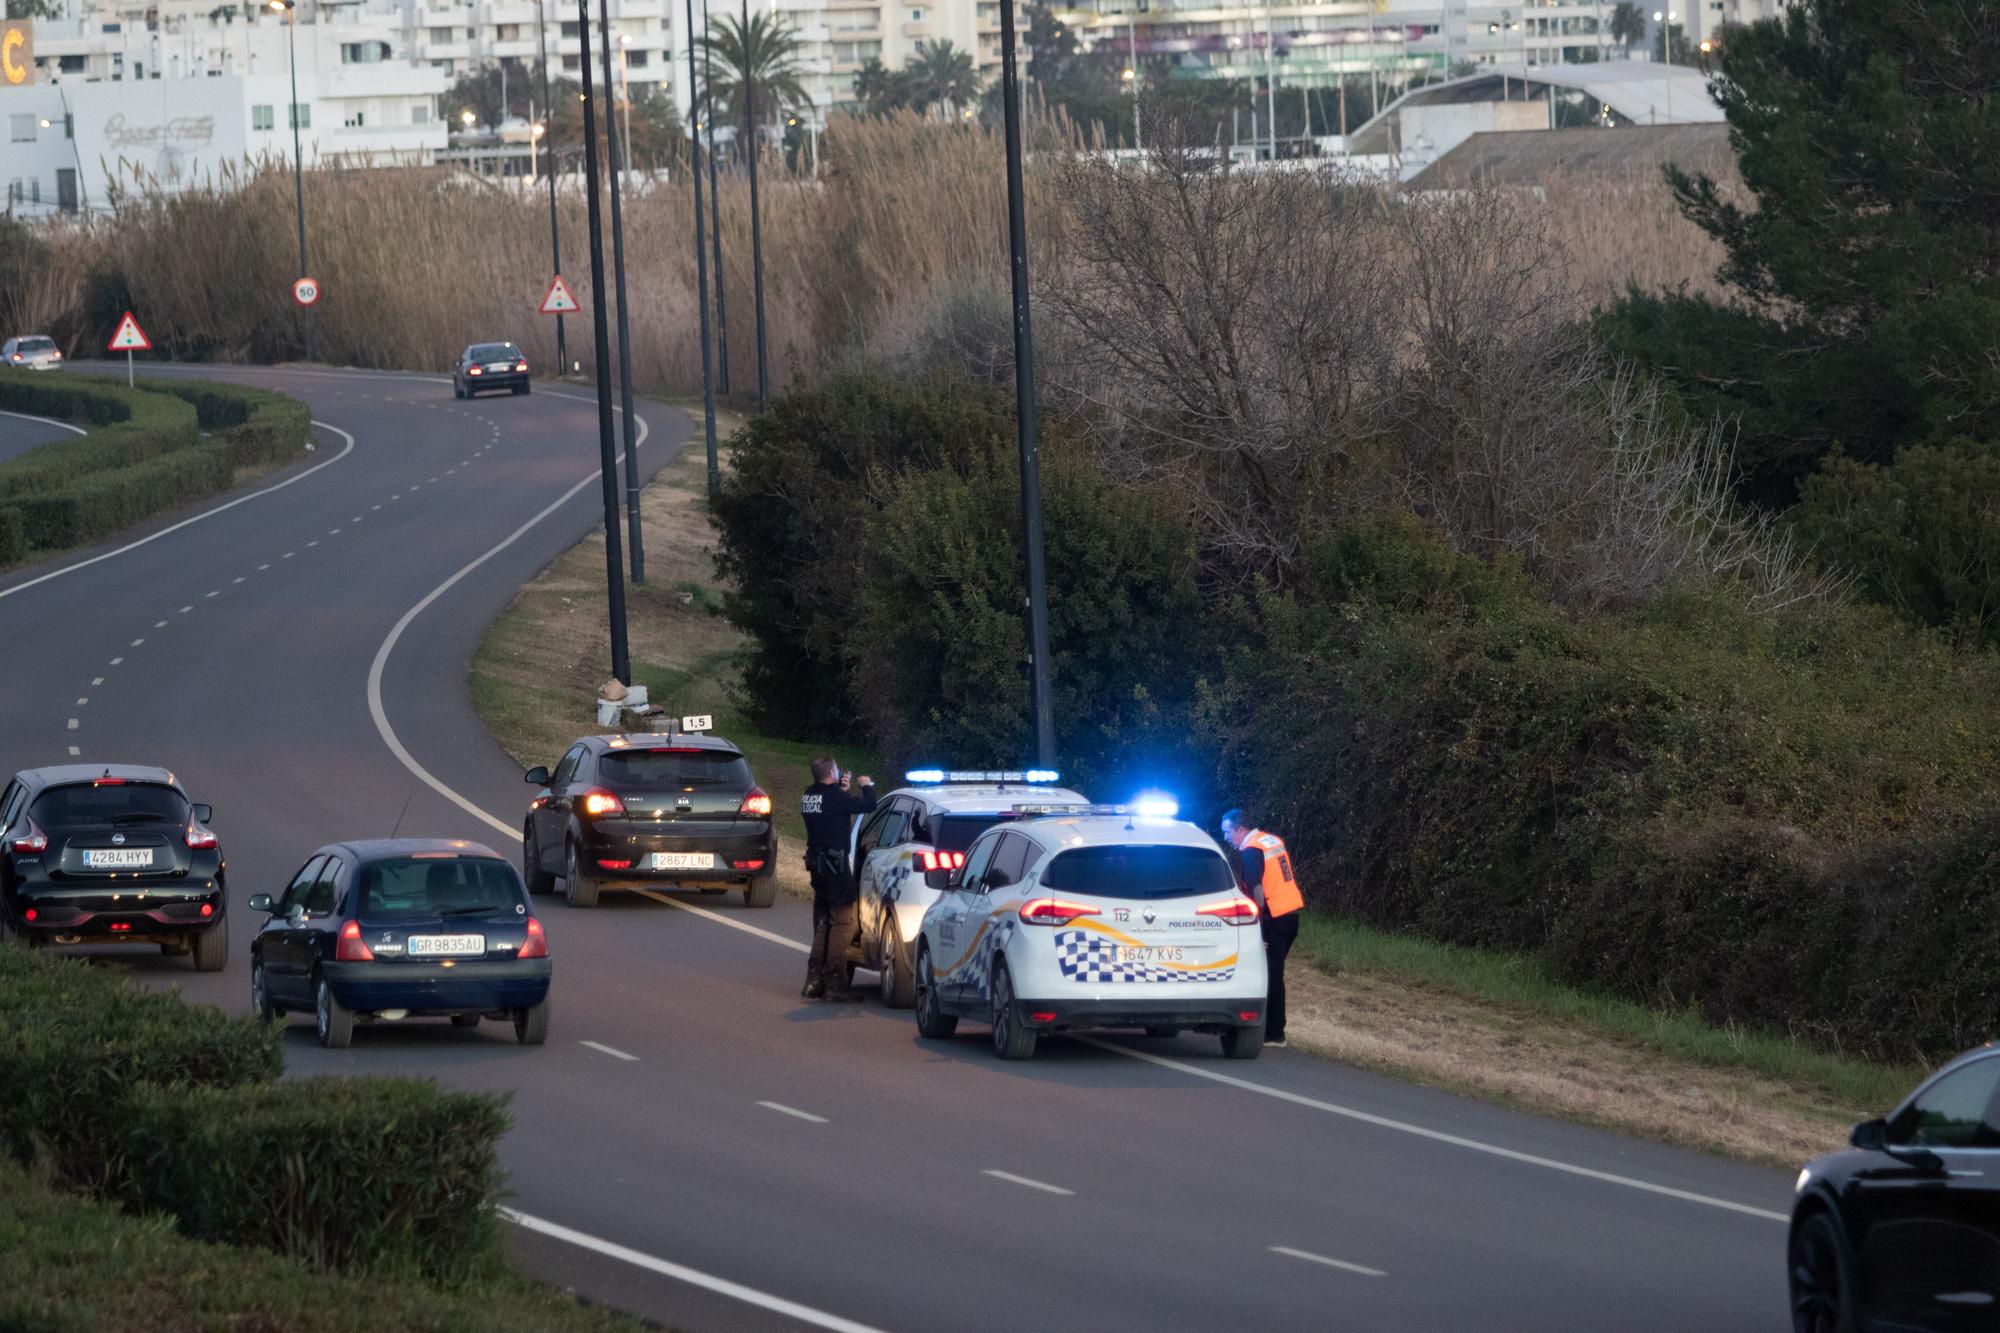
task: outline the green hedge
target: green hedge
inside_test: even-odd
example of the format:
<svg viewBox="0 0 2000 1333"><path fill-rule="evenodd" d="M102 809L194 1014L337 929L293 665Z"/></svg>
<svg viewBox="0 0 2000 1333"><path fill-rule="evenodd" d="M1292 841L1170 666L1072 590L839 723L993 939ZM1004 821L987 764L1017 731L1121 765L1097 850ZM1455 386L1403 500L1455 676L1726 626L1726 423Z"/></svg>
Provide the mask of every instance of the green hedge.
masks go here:
<svg viewBox="0 0 2000 1333"><path fill-rule="evenodd" d="M304 403L279 393L238 385L204 381L162 380L148 384L154 391L178 397L195 407L201 430L230 441L236 466L251 466L291 457L310 437L310 411Z"/></svg>
<svg viewBox="0 0 2000 1333"><path fill-rule="evenodd" d="M136 1211L172 1213L185 1233L203 1240L272 1246L319 1269L407 1271L441 1279L461 1279L492 1269L498 1258L498 1225L493 1209L501 1186L495 1146L508 1123L501 1097L442 1091L428 1081L373 1078L289 1081L259 1086L197 1089L137 1088L124 1101L122 1199Z"/></svg>
<svg viewBox="0 0 2000 1333"><path fill-rule="evenodd" d="M22 559L29 550L24 523L18 510L10 507L0 506L0 567Z"/></svg>
<svg viewBox="0 0 2000 1333"><path fill-rule="evenodd" d="M86 438L66 438L46 443L0 465L0 498L49 495L82 478L98 476L169 453L197 447L201 442L197 413L189 403L143 390L80 377L66 377L60 385L20 384L0 375L0 407L91 424L96 427Z"/></svg>
<svg viewBox="0 0 2000 1333"><path fill-rule="evenodd" d="M353 1277L304 1271L295 1261L260 1249L239 1248L188 1239L165 1218L128 1216L116 1207L46 1190L18 1169L0 1161L0 1328L15 1333L278 1333L440 1333L444 1330L479 1330L483 1333L639 1333L645 1324L589 1307L551 1288L502 1274L454 1289L376 1274Z"/></svg>

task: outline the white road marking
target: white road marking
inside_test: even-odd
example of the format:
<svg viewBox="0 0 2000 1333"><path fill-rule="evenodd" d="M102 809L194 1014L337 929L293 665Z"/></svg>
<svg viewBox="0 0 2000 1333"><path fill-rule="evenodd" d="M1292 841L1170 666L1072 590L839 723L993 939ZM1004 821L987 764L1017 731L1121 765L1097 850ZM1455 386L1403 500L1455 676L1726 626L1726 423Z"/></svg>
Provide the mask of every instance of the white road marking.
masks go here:
<svg viewBox="0 0 2000 1333"><path fill-rule="evenodd" d="M1385 1117L1260 1084L1148 1052L1126 1048L1098 1038L1080 1037L1081 1042L1131 1058L1242 1090L1379 1127L1526 1164L1675 1199L1778 1222L1790 1222L1788 1214L1658 1184L1550 1158L1539 1156Z"/></svg>
<svg viewBox="0 0 2000 1333"><path fill-rule="evenodd" d="M292 551L287 551L282 554L281 559L288 559L293 558L296 552Z"/></svg>
<svg viewBox="0 0 2000 1333"><path fill-rule="evenodd" d="M357 515L350 518L350 523L358 523L365 520L365 515Z"/></svg>
<svg viewBox="0 0 2000 1333"><path fill-rule="evenodd" d="M165 627L168 623L167 621L163 620L161 621L155 622L154 628L156 629Z"/></svg>
<svg viewBox="0 0 2000 1333"><path fill-rule="evenodd" d="M72 758L80 755L80 747L73 745L67 747L68 753Z"/></svg>
<svg viewBox="0 0 2000 1333"><path fill-rule="evenodd" d="M1386 1277L1388 1273L1384 1271L1284 1246L1270 1246L1270 1252L1343 1271L1371 1277Z"/></svg>
<svg viewBox="0 0 2000 1333"><path fill-rule="evenodd" d="M378 503L371 506L371 511L381 511L382 505Z"/></svg>
<svg viewBox="0 0 2000 1333"><path fill-rule="evenodd" d="M79 729L79 718L72 717L67 720L67 729L73 731Z"/></svg>
<svg viewBox="0 0 2000 1333"><path fill-rule="evenodd" d="M240 584L246 581L246 576L237 576L231 581L235 584Z"/></svg>
<svg viewBox="0 0 2000 1333"><path fill-rule="evenodd" d="M337 535L343 530L337 527L328 531L328 536Z"/></svg>
<svg viewBox="0 0 2000 1333"><path fill-rule="evenodd" d="M438 482L440 478L434 476L429 479L430 483L434 484Z"/></svg>
<svg viewBox="0 0 2000 1333"><path fill-rule="evenodd" d="M307 548L313 548L320 544L318 538L307 542Z"/></svg>
<svg viewBox="0 0 2000 1333"><path fill-rule="evenodd" d="M213 598L219 595L220 589L215 590L211 590L205 594L205 598Z"/></svg>
<svg viewBox="0 0 2000 1333"><path fill-rule="evenodd" d="M579 1044L621 1060L631 1062L637 1062L640 1058L609 1046L594 1041L584 1040Z"/></svg>
<svg viewBox="0 0 2000 1333"><path fill-rule="evenodd" d="M0 415L56 427L78 435L88 435L87 430L66 422L50 418L10 411L0 411Z"/></svg>
<svg viewBox="0 0 2000 1333"><path fill-rule="evenodd" d="M730 916L674 898L652 890L640 889L639 895L785 947L801 953L810 953L810 946L770 931L754 926Z"/></svg>
<svg viewBox="0 0 2000 1333"><path fill-rule="evenodd" d="M770 1101L757 1101L757 1105L785 1115L813 1123L823 1124L830 1123L826 1118L782 1104Z"/></svg>
<svg viewBox="0 0 2000 1333"><path fill-rule="evenodd" d="M996 1169L984 1169L981 1174L997 1179L1029 1188L1060 1196L1073 1197L1074 1191Z"/></svg>
<svg viewBox="0 0 2000 1333"><path fill-rule="evenodd" d="M355 441L352 434L315 419L311 424L341 437L347 442L339 453L274 485L236 498L125 545L0 590L0 600L80 569L111 559L240 505L284 489L345 458L354 448Z"/></svg>
<svg viewBox="0 0 2000 1333"><path fill-rule="evenodd" d="M76 706L81 707L87 705L89 701L88 697L79 697L76 701Z"/></svg>
<svg viewBox="0 0 2000 1333"><path fill-rule="evenodd" d="M270 570L271 565L268 563L261 563L258 567L259 572Z"/></svg>
<svg viewBox="0 0 2000 1333"><path fill-rule="evenodd" d="M143 637L132 640L130 646L135 647L142 646L145 641Z"/></svg>
<svg viewBox="0 0 2000 1333"><path fill-rule="evenodd" d="M91 682L93 686L101 686L104 682L105 677L94 677Z"/></svg>
<svg viewBox="0 0 2000 1333"><path fill-rule="evenodd" d="M189 613L194 609L192 605L185 605L181 608L180 608L177 614L185 614Z"/></svg>
<svg viewBox="0 0 2000 1333"><path fill-rule="evenodd" d="M121 656L110 659L109 665L113 667L121 664L124 659Z"/></svg>
<svg viewBox="0 0 2000 1333"><path fill-rule="evenodd" d="M881 1333L878 1329L740 1284L695 1270L612 1242L501 1206L499 1213L508 1221L529 1230L810 1325L840 1333Z"/></svg>

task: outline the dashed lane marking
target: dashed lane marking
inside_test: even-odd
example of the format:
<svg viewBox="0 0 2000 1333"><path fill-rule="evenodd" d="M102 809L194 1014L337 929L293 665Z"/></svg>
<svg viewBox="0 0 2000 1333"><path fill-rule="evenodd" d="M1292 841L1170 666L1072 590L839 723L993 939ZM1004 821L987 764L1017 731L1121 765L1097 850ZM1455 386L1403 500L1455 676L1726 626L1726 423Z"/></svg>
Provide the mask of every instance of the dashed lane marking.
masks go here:
<svg viewBox="0 0 2000 1333"><path fill-rule="evenodd" d="M1270 1252L1335 1269L1369 1277L1387 1277L1385 1271L1284 1246L1269 1246Z"/></svg>
<svg viewBox="0 0 2000 1333"><path fill-rule="evenodd" d="M1055 1195L1069 1197L1074 1197L1075 1191L997 1169L984 1169L982 1174L999 1180Z"/></svg>
<svg viewBox="0 0 2000 1333"><path fill-rule="evenodd" d="M641 1058L595 1041L585 1040L579 1044L623 1061L636 1062Z"/></svg>
<svg viewBox="0 0 2000 1333"><path fill-rule="evenodd" d="M827 1118L772 1101L758 1101L756 1105L787 1116L813 1123L822 1124L830 1123Z"/></svg>

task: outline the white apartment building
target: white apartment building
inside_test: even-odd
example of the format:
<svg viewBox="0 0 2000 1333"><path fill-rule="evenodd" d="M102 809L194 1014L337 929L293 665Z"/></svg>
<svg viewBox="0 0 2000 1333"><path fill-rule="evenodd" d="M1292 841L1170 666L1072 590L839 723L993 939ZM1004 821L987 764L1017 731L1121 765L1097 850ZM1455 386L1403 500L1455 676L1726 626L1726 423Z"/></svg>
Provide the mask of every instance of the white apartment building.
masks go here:
<svg viewBox="0 0 2000 1333"><path fill-rule="evenodd" d="M775 14L797 31L804 51L805 85L821 118L833 110L854 105L853 79L869 59L879 59L890 71L903 68L921 42L947 42L972 55L983 84L998 78L1002 56L999 0L752 0L752 14ZM1017 0L1017 50L1025 52L1026 0Z"/></svg>

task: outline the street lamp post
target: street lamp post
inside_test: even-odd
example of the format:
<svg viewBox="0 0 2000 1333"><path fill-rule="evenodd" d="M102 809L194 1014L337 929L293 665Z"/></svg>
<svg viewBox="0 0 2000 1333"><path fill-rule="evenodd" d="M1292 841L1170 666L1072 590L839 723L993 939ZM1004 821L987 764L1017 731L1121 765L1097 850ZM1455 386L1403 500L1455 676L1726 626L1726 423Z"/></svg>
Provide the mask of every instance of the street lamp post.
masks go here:
<svg viewBox="0 0 2000 1333"><path fill-rule="evenodd" d="M640 483L636 454L636 423L631 368L629 320L622 224L621 162L615 127L606 119L607 159L618 340L620 403L622 418L629 548L632 582L644 583L644 552L640 518ZM612 47L608 8L609 0L599 0L604 87L608 94L612 86Z"/></svg>
<svg viewBox="0 0 2000 1333"><path fill-rule="evenodd" d="M1654 11L1653 18L1661 27L1662 60L1665 64L1672 65L1671 28L1680 15L1668 9L1667 11Z"/></svg>
<svg viewBox="0 0 2000 1333"><path fill-rule="evenodd" d="M1130 63L1122 76L1129 85L1133 101L1134 135L1134 151L1143 154L1143 145L1136 48L1136 15L1128 18L1128 51Z"/></svg>
<svg viewBox="0 0 2000 1333"><path fill-rule="evenodd" d="M715 384L712 371L708 295L707 252L705 243L701 171L701 137L695 133L689 140L694 191L695 251L697 262L697 297L702 365L707 482L707 493L711 503L719 495L719 465L715 411ZM688 37L687 57L689 74L690 114L694 111L694 91L697 70L693 34L693 0L684 0Z"/></svg>
<svg viewBox="0 0 2000 1333"><path fill-rule="evenodd" d="M767 348L761 248L761 226L758 167L759 147L757 132L754 89L754 62L751 51L748 0L742 0L741 14L744 69L742 84L744 94L750 193L754 315L758 376L758 411L764 412L768 405Z"/></svg>
<svg viewBox="0 0 2000 1333"><path fill-rule="evenodd" d="M631 40L630 34L621 34L619 40L619 58L620 96L623 104L622 113L624 144L624 163L628 172L633 168L631 127L630 122L631 101L629 87L628 50Z"/></svg>
<svg viewBox="0 0 2000 1333"><path fill-rule="evenodd" d="M561 276L561 258L556 195L555 149L553 139L553 103L551 99L546 38L546 0L537 0L539 49L541 69L544 114L548 122L541 137L546 144L549 156L547 166L549 214L553 270L556 277ZM556 315L556 339L559 374L567 374L569 367L565 336L564 315L559 311Z"/></svg>
<svg viewBox="0 0 2000 1333"><path fill-rule="evenodd" d="M303 211L301 118L297 87L296 40L296 18L297 0L270 0L270 8L287 13L291 96L289 112L294 138L294 166L299 278L309 277ZM301 307L300 318L304 357L308 363L313 359L312 340L312 316L310 310Z"/></svg>
<svg viewBox="0 0 2000 1333"><path fill-rule="evenodd" d="M703 0L702 14L703 26L703 94L697 131L707 134L706 152L708 160L710 240L713 260L716 327L716 375L718 392L726 397L730 391L730 360L727 341L726 284L720 233L718 165L715 153L712 84L712 50L707 40L710 30L707 0ZM694 100L690 92L691 113Z"/></svg>

